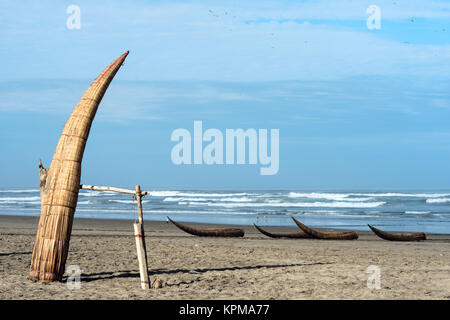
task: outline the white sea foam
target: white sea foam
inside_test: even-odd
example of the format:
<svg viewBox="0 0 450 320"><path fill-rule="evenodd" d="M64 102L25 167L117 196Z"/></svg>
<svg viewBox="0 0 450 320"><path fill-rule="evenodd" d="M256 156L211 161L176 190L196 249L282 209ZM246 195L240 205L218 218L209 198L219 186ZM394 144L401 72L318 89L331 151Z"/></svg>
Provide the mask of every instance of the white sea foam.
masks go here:
<svg viewBox="0 0 450 320"><path fill-rule="evenodd" d="M344 198L349 196L347 195L349 194L331 193L318 193L314 192L310 193L305 193L291 192L287 195L290 197L314 198L327 199L331 200Z"/></svg>
<svg viewBox="0 0 450 320"><path fill-rule="evenodd" d="M337 201L333 202L312 202L284 203L210 203L206 202L185 201L177 203L183 206L187 204L193 206L215 206L232 208L239 207L325 207L348 208L371 208L380 206L386 203L384 202L371 202L367 203L355 202L341 202Z"/></svg>
<svg viewBox="0 0 450 320"><path fill-rule="evenodd" d="M362 197L408 197L431 198L436 198L445 197L450 195L449 193L400 193L396 192L364 193L322 193L314 192L308 193L290 192L287 197L300 198L323 199L342 201L367 201L372 199L370 198L348 198L353 196Z"/></svg>
<svg viewBox="0 0 450 320"><path fill-rule="evenodd" d="M41 204L40 197L28 197L26 198L0 198L0 204L21 204L19 203L28 204ZM90 201L88 200L86 201L78 201L77 204L90 204Z"/></svg>
<svg viewBox="0 0 450 320"><path fill-rule="evenodd" d="M198 198L180 197L167 197L162 200L165 202L171 202L188 201L209 201L213 199L209 198Z"/></svg>
<svg viewBox="0 0 450 320"><path fill-rule="evenodd" d="M81 191L83 192L79 192L79 196L84 196L89 197L100 196L102 195L100 191Z"/></svg>
<svg viewBox="0 0 450 320"><path fill-rule="evenodd" d="M241 214L244 215L248 215L255 214L255 212L238 211L234 211L230 212L231 211L217 210L214 209L210 210L200 210L202 211L194 210L170 210L156 209L151 211L152 213L156 213L173 214L193 214L197 215L220 214L237 215Z"/></svg>
<svg viewBox="0 0 450 320"><path fill-rule="evenodd" d="M163 200L163 201L168 202L191 201L210 201L231 202L243 202L252 201L252 199L248 197L229 197L216 199L212 198L208 198L180 197L168 197Z"/></svg>
<svg viewBox="0 0 450 320"><path fill-rule="evenodd" d="M34 196L30 197L0 197L0 201L3 202L26 202L31 201L40 200L40 196Z"/></svg>
<svg viewBox="0 0 450 320"><path fill-rule="evenodd" d="M196 210L170 210L156 209L150 211L153 213L161 213L169 215L170 214L194 214L198 215L203 214L207 215L210 214L241 214L245 215L250 214L255 214L254 212L236 211L231 212L227 211L219 210L211 209L213 210L204 210L200 211ZM117 213L128 213L133 215L136 214L136 210L117 209L119 208L113 209L108 209L86 208L77 208L77 212L94 212ZM35 210L33 209L22 209L25 210Z"/></svg>
<svg viewBox="0 0 450 320"><path fill-rule="evenodd" d="M271 204L281 203L282 201L282 199L271 199L267 200L263 203L273 203Z"/></svg>
<svg viewBox="0 0 450 320"><path fill-rule="evenodd" d="M77 212L96 212L115 213L129 213L131 214L135 212L134 210L115 209L108 209L90 208L77 208Z"/></svg>
<svg viewBox="0 0 450 320"><path fill-rule="evenodd" d="M406 214L428 214L432 212L429 211L405 211Z"/></svg>
<svg viewBox="0 0 450 320"><path fill-rule="evenodd" d="M358 196L380 197L411 197L430 198L437 198L441 197L450 196L450 194L448 193L398 193L394 193L388 192L390 193L349 193L349 195Z"/></svg>
<svg viewBox="0 0 450 320"><path fill-rule="evenodd" d="M228 198L223 198L218 201L225 202L240 202L253 201L253 199L248 197L232 197Z"/></svg>
<svg viewBox="0 0 450 320"><path fill-rule="evenodd" d="M12 189L10 190L0 190L0 193L27 193L36 192L40 192L40 190L38 189L26 189L20 190L16 189Z"/></svg>
<svg viewBox="0 0 450 320"><path fill-rule="evenodd" d="M111 199L113 200L109 200L107 201L113 202L127 204L137 204L136 200L117 200ZM147 203L151 201L149 200L143 200L140 202L145 203Z"/></svg>
<svg viewBox="0 0 450 320"><path fill-rule="evenodd" d="M371 200L374 199L369 197L361 198L347 198L352 194L330 193L316 193L314 192L310 193L306 193L290 192L287 197L298 198L320 199L322 199L340 201L345 201L362 202Z"/></svg>
<svg viewBox="0 0 450 320"><path fill-rule="evenodd" d="M84 191L79 193L80 196L93 197L104 196L108 196L117 195L117 193L116 192L108 191L100 191L95 190L91 191Z"/></svg>
<svg viewBox="0 0 450 320"><path fill-rule="evenodd" d="M251 195L253 194L247 193L207 193L199 192L201 193L194 192L172 191L150 191L147 193L151 196L158 197L213 197L221 197L240 196L244 196Z"/></svg>
<svg viewBox="0 0 450 320"><path fill-rule="evenodd" d="M450 198L439 198L437 199L427 199L426 202L429 203L445 203L450 202Z"/></svg>
<svg viewBox="0 0 450 320"><path fill-rule="evenodd" d="M42 203L39 201L22 201L24 202L18 201L0 201L0 204L4 205L8 205L9 208L12 205L19 205L24 204L28 205L37 204L35 205Z"/></svg>

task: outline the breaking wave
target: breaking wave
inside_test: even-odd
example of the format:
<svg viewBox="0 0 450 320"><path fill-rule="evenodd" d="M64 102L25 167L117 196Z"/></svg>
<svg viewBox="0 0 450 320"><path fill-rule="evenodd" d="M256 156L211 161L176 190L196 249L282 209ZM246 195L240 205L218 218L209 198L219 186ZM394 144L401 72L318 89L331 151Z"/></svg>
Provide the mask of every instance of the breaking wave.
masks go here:
<svg viewBox="0 0 450 320"><path fill-rule="evenodd" d="M252 201L252 199L248 197L239 197L221 198L217 199L209 198L179 197L168 197L163 200L163 201L168 202L191 201L210 201L231 202L241 202Z"/></svg>
<svg viewBox="0 0 450 320"><path fill-rule="evenodd" d="M450 194L448 193L444 193L440 194L436 193L415 193L417 194L411 193L349 193L349 195L359 196L380 197L409 197L430 198L437 198L441 197L450 196Z"/></svg>
<svg viewBox="0 0 450 320"><path fill-rule="evenodd" d="M26 189L22 190L16 189L13 189L9 190L0 190L0 193L25 193L40 192L40 190L38 189Z"/></svg>
<svg viewBox="0 0 450 320"><path fill-rule="evenodd" d="M429 203L445 203L450 202L450 198L439 198L437 199L427 199L426 202Z"/></svg>
<svg viewBox="0 0 450 320"><path fill-rule="evenodd" d="M137 204L136 200L121 200L111 199L113 200L108 200L109 202L113 202L127 204ZM142 203L146 203L150 202L150 200L141 200Z"/></svg>
<svg viewBox="0 0 450 320"><path fill-rule="evenodd" d="M40 202L40 196L33 196L31 197L1 197L0 200L2 202L14 203L15 202L23 202L34 201L39 200Z"/></svg>
<svg viewBox="0 0 450 320"><path fill-rule="evenodd" d="M304 193L290 192L287 197L295 198L299 198L320 199L332 200L341 201L355 201L360 202L372 200L374 198L368 197L354 198L350 198L348 197L352 194L329 193Z"/></svg>
<svg viewBox="0 0 450 320"><path fill-rule="evenodd" d="M253 195L249 193L205 193L207 192L202 193L177 191L150 191L147 193L151 196L158 197L177 197L175 196L182 197L223 197L238 196L242 196Z"/></svg>
<svg viewBox="0 0 450 320"><path fill-rule="evenodd" d="M363 203L359 202L355 203L347 202L312 202L284 203L213 203L207 202L184 201L177 203L182 205L207 206L215 206L232 208L237 207L323 207L346 208L371 208L380 206L386 203L384 202L375 202Z"/></svg>

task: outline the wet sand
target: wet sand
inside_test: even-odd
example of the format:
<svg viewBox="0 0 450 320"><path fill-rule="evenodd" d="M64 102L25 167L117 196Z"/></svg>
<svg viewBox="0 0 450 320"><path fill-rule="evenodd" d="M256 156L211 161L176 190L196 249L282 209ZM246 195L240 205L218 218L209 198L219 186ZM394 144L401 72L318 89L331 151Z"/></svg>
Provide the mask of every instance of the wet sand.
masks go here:
<svg viewBox="0 0 450 320"><path fill-rule="evenodd" d="M202 238L186 234L170 223L145 221L150 280L160 278L168 283L166 288L141 290L132 221L114 220L75 219L66 268L76 264L81 270L81 289L69 289L66 282L67 274L61 282L44 284L27 279L38 218L31 217L0 216L0 299L197 299L202 300L217 299L238 300L249 299L275 299L280 300L303 299L450 299L450 235L428 235L429 240L421 242L392 242L383 240L368 232L361 232L358 240L344 241L300 239L272 239L260 234L254 227L245 226L245 238ZM380 272L380 289L368 288L367 280L375 275L377 268ZM291 228L277 227L266 227L270 232L298 232L298 227ZM212 225L188 224L198 228Z"/></svg>

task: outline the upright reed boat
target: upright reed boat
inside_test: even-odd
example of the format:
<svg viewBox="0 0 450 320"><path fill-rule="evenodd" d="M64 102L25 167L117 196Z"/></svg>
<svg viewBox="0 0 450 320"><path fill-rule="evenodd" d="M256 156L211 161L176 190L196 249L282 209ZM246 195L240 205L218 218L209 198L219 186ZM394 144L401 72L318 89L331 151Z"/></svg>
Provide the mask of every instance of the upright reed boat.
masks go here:
<svg viewBox="0 0 450 320"><path fill-rule="evenodd" d="M39 161L41 194L41 213L32 255L30 270L30 278L45 281L60 281L64 273L72 227L73 219L77 203L80 188L81 164L90 129L98 107L110 83L123 63L129 52L127 51L114 61L105 69L101 73L89 87L73 110L63 129L60 139L58 143L49 169L45 169Z"/></svg>

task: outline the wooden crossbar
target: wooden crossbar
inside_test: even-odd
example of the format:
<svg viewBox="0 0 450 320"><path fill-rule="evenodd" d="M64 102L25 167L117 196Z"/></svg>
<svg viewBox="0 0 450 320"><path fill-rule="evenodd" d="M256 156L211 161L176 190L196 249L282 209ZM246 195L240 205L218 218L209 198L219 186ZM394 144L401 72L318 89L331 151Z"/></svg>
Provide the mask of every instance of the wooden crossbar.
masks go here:
<svg viewBox="0 0 450 320"><path fill-rule="evenodd" d="M108 191L121 193L132 194L137 194L138 191L136 190L132 190L120 188L104 186L84 185L80 185L80 189L90 190L101 191ZM148 192L139 190L141 196L144 196L148 194Z"/></svg>

